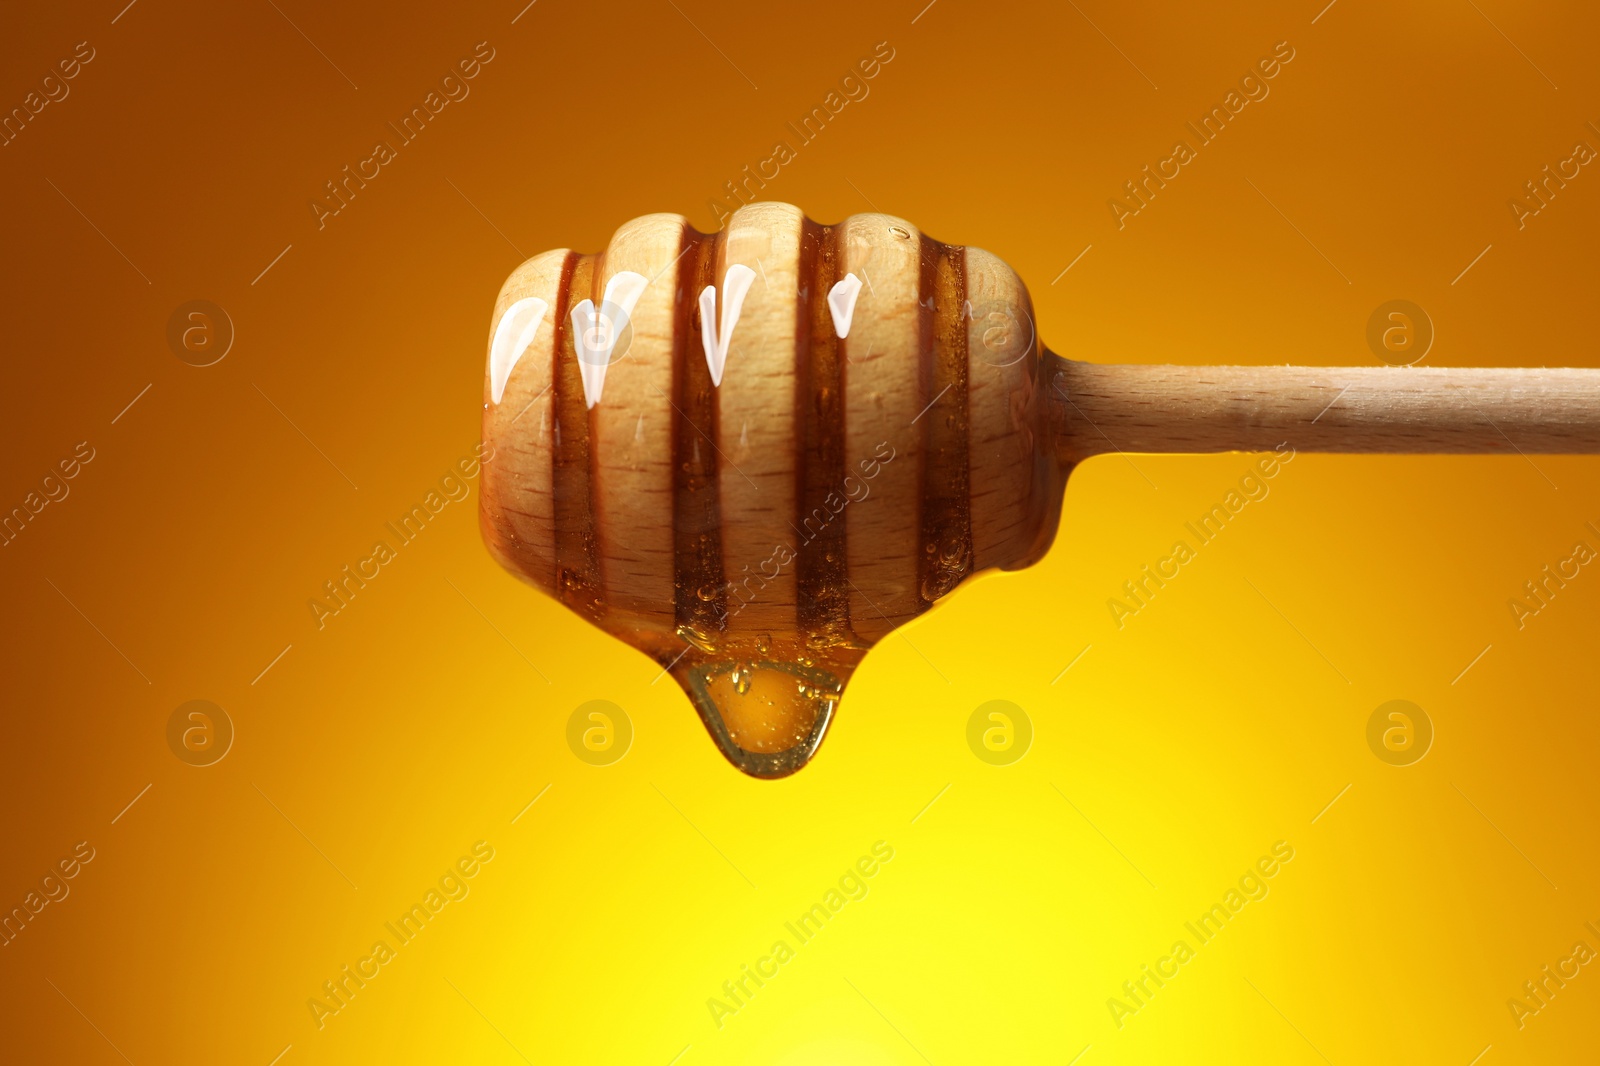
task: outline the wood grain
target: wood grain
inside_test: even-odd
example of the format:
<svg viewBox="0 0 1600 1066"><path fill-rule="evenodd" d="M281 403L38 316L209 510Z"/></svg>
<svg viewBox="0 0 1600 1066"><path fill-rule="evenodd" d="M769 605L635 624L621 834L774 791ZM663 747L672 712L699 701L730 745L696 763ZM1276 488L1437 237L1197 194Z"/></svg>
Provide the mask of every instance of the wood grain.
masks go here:
<svg viewBox="0 0 1600 1066"><path fill-rule="evenodd" d="M761 568L779 546L794 544L797 507L797 456L795 416L800 239L804 217L798 209L785 204L759 203L739 208L729 219L716 273L720 322L723 280L730 265L743 264L756 273L734 330L722 384L716 391L720 456L723 460L720 483L725 578L738 587L730 604L729 635L796 631L796 578L794 566Z"/></svg>
<svg viewBox="0 0 1600 1066"><path fill-rule="evenodd" d="M688 221L679 215L659 214L635 219L618 229L596 269L593 302L600 308L607 281L622 271L632 271L652 280L637 301L630 318L631 340L608 369L601 402L590 411L594 438L595 496L601 574L607 602L664 626L672 621L674 598L672 412L670 405L676 292L680 284L678 255L682 251Z"/></svg>
<svg viewBox="0 0 1600 1066"><path fill-rule="evenodd" d="M893 449L893 459L882 465L866 497L846 504L847 563L852 589L849 614L854 631L865 641L876 641L921 612L918 583L923 487L923 435L914 420L928 401L923 393L922 328L920 318L921 234L910 222L887 215L856 215L841 223L842 274L854 273L863 280L849 336L844 340L844 454L846 468L874 455L884 441Z"/></svg>
<svg viewBox="0 0 1600 1066"><path fill-rule="evenodd" d="M968 247L966 254L967 298L973 309L967 322L970 425L968 443L974 570L1013 566L1033 560L1036 542L1053 534L1052 517L1061 495L1050 470L1039 469L1048 460L1042 422L1044 407L1037 384L1040 344L1026 287L1008 265L987 251ZM1052 529L1040 529L1049 520Z"/></svg>
<svg viewBox="0 0 1600 1066"><path fill-rule="evenodd" d="M1271 450L1285 441L1300 451L1336 453L1533 454L1591 454L1600 452L1600 369L1362 368L1100 365L1068 361L1050 354L1047 361L1065 384L1066 400L1057 404L1060 459L1067 464L1110 451L1200 453Z"/></svg>
<svg viewBox="0 0 1600 1066"><path fill-rule="evenodd" d="M550 305L530 346L517 363L499 404L492 403L486 346L483 404L483 438L493 458L482 466L480 523L487 548L508 570L547 590L555 584L554 515L550 454L553 419L552 379L557 316L564 309L560 290L570 250L562 249L539 254L519 266L506 280L496 300L489 332L490 340L502 315L516 301L530 297L542 298Z"/></svg>

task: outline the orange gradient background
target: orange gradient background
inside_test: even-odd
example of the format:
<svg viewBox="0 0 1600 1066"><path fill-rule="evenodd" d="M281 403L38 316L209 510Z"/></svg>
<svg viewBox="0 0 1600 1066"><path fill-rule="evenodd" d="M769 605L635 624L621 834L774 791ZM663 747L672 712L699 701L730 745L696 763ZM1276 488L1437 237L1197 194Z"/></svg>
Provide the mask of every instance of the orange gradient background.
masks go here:
<svg viewBox="0 0 1600 1066"><path fill-rule="evenodd" d="M762 192L828 222L876 208L1007 259L1030 284L1044 341L1063 356L1092 361L1368 365L1367 316L1396 297L1426 308L1438 333L1425 366L1594 365L1600 177L1587 165L1521 230L1507 202L1580 141L1600 147L1599 19L1589 5L1474 2L1182 5L651 2L314 6L299 0L214 5L111 1L16 8L2 16L0 108L15 108L83 40L95 56L1 153L6 343L0 406L0 512L20 505L82 440L95 457L0 555L5 620L0 914L19 906L80 840L96 855L0 954L0 1058L21 1063L924 1063L1552 1063L1593 1058L1600 984L1588 965L1519 1030L1506 1003L1600 924L1595 640L1600 577L1585 570L1519 630L1507 602L1600 524L1600 464L1585 458L1295 458L1229 529L1119 631L1106 602L1238 481L1252 456L1098 458L1074 472L1055 546L1031 571L980 578L867 657L814 764L778 783L738 775L657 666L493 566L477 532L477 482L320 630L307 604L477 444L488 319L500 281L525 257L559 246L597 252L624 219L668 210L715 229L714 200L884 40L895 58ZM1214 143L1120 230L1106 205L1283 40L1296 55ZM1253 901L1119 1029L1106 1005L1279 840L1296 852ZM469 887L320 1028L307 1005L480 840L495 850ZM707 1004L879 840L895 857L738 1012L715 1022ZM485 40L495 56L419 137L320 229L308 204ZM198 369L168 350L168 316L194 298L224 307L237 333L226 359ZM1420 704L1437 734L1420 763L1391 767L1366 747L1367 718L1392 698ZM237 733L220 763L186 766L166 745L168 717L192 698L221 705ZM568 715L595 698L624 708L635 738L620 762L591 767L566 747ZM967 748L967 718L995 698L1022 706L1035 733L1025 758L997 768Z"/></svg>

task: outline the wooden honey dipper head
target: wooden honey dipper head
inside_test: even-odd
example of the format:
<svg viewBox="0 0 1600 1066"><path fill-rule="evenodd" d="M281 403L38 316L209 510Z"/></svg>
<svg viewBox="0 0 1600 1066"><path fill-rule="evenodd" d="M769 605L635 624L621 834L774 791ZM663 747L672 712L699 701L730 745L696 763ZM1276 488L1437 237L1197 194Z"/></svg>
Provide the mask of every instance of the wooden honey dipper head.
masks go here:
<svg viewBox="0 0 1600 1066"><path fill-rule="evenodd" d="M815 752L865 651L981 570L1024 568L1043 555L1055 533L1066 476L1076 461L1107 451L1176 452L1270 451L1285 443L1305 452L1600 452L1600 370L1111 366L1065 361L1040 345L1027 291L1012 270L988 252L935 242L901 218L867 213L824 227L787 204L756 203L737 210L719 234L699 234L680 215L650 215L622 225L601 255L549 251L518 266L501 289L491 321L482 433L495 458L482 469L481 522L488 549L508 569L653 658L682 685L723 754L746 774L778 778L803 766Z"/></svg>
<svg viewBox="0 0 1600 1066"><path fill-rule="evenodd" d="M658 661L682 684L723 753L747 774L778 777L802 766L816 750L851 673L868 648L982 569L1026 567L1045 552L1057 524L1063 473L1048 444L1041 357L1027 291L1010 268L990 253L933 242L902 218L870 213L823 227L783 203L744 206L719 234L699 234L679 215L652 215L626 223L599 256L554 250L522 263L501 288L491 327L483 432L497 458L485 467L481 511L485 541L502 565Z"/></svg>

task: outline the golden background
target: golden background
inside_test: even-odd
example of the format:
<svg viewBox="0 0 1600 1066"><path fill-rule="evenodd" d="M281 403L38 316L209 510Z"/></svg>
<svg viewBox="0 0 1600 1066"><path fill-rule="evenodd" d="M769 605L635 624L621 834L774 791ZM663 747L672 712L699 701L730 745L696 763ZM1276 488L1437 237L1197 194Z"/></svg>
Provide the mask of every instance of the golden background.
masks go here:
<svg viewBox="0 0 1600 1066"><path fill-rule="evenodd" d="M1031 285L1044 340L1063 356L1096 361L1374 365L1366 320L1391 298L1425 308L1437 333L1424 365L1595 365L1597 176L1585 165L1520 229L1510 199L1600 134L1592 7L1493 1L1176 6L714 2L309 5L302 0L213 5L110 1L8 9L0 106L30 111L0 155L5 275L2 511L60 492L0 552L5 621L1 913L41 904L0 952L0 1059L31 1063L683 1063L1555 1063L1593 1058L1600 982L1587 965L1519 1028L1506 1003L1583 941L1600 950L1595 621L1600 578L1583 569L1520 629L1507 603L1582 541L1600 548L1600 469L1589 458L1295 458L1221 536L1119 631L1106 603L1246 473L1252 456L1096 458L1074 473L1055 547L1032 571L982 578L868 656L815 763L779 783L745 779L719 756L681 692L650 662L499 571L479 542L476 481L320 630L307 605L476 446L488 319L499 283L522 258L553 247L598 251L625 218L671 210L713 229L716 199L884 41L895 57L762 191L826 222L875 207L1006 258ZM1284 40L1295 58L1121 230L1107 205ZM322 229L309 205L483 41L494 58ZM449 904L320 1027L309 1005L481 841L494 850ZM1420 705L1436 734L1420 763L1388 766L1367 747L1367 719L1394 698ZM166 339L173 310L199 298L224 308L237 335L220 363L187 366ZM237 733L221 762L186 766L167 741L174 709L196 698L220 705ZM635 735L620 762L587 765L566 744L572 710L597 698L623 707ZM1022 707L1035 735L1020 762L990 766L967 747L968 717L997 698ZM1295 855L1208 945L1185 930L1281 840ZM881 840L894 854L808 944L785 930ZM795 955L719 1028L707 1003L782 938ZM1107 1004L1181 938L1196 955L1118 1027ZM85 40L94 57L66 81L43 82ZM94 858L44 883L82 841ZM46 485L82 441L94 458Z"/></svg>

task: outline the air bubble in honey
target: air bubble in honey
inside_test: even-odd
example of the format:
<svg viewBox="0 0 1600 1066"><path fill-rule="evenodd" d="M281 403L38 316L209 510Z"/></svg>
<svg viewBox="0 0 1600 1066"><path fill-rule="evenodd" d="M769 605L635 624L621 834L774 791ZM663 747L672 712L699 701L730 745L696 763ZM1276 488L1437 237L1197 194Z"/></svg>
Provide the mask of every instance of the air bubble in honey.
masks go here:
<svg viewBox="0 0 1600 1066"><path fill-rule="evenodd" d="M687 624L677 626L676 632L679 637L701 651L714 655L718 650L718 645L711 636Z"/></svg>

